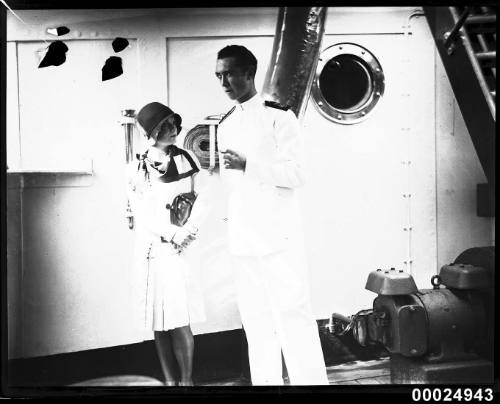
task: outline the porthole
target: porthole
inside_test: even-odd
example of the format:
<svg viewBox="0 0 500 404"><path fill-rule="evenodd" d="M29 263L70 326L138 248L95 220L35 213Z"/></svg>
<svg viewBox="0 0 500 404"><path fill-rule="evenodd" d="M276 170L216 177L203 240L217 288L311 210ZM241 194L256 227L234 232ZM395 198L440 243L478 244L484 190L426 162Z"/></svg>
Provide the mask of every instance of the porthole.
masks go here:
<svg viewBox="0 0 500 404"><path fill-rule="evenodd" d="M384 76L382 68L375 56L365 48L352 43L339 43L326 49L321 53L312 87L313 99L320 113L329 120L343 124L352 124L360 122L367 118L369 114L384 94Z"/></svg>

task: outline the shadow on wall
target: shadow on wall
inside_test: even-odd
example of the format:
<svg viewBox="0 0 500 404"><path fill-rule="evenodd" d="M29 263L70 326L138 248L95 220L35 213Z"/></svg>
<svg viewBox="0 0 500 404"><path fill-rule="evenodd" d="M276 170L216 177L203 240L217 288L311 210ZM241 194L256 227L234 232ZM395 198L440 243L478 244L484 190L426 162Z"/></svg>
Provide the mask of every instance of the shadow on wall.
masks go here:
<svg viewBox="0 0 500 404"><path fill-rule="evenodd" d="M87 381L94 379L130 375L155 379L159 381L163 379L161 367L157 355L154 341L146 341L141 343L33 358L10 360L8 367L8 386L25 388L45 386L66 386ZM242 354L247 352L246 342L241 329L216 333L195 335L195 351L193 367L193 377L195 384L199 384L216 380L224 380L249 375L247 356Z"/></svg>
<svg viewBox="0 0 500 404"><path fill-rule="evenodd" d="M10 360L8 370L8 387L66 386L94 379L130 375L162 380L162 373L156 352L154 341L146 341L141 343L33 358ZM239 378L250 380L246 338L242 329L223 332L195 335L195 351L193 369L193 377L195 384ZM320 321L320 338L326 365L330 366L355 361L366 361L380 358L388 355L384 348L380 346L361 347L354 339L351 333L339 337L330 333L322 327ZM284 366L284 377L287 373Z"/></svg>

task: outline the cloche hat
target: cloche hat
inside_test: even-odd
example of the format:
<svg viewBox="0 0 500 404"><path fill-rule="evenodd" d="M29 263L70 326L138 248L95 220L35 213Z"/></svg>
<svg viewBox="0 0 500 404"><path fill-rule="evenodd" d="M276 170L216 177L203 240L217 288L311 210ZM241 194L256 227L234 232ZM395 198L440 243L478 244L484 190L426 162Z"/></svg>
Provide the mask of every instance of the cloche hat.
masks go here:
<svg viewBox="0 0 500 404"><path fill-rule="evenodd" d="M168 107L158 102L153 102L144 106L139 112L136 118L138 123L139 123L146 133L148 138L152 135L153 131L166 119L172 116L174 117L174 121L178 132L180 132L181 128L182 119L180 115L175 113Z"/></svg>

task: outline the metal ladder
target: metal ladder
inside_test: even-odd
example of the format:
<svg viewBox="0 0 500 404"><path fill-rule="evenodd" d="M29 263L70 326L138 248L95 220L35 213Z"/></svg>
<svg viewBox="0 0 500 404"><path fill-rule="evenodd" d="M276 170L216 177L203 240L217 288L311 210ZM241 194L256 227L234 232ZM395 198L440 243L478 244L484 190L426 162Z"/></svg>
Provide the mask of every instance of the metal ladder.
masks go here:
<svg viewBox="0 0 500 404"><path fill-rule="evenodd" d="M454 93L466 125L490 186L494 189L495 185L495 138L496 104L496 7L485 6L435 7L427 6L423 9Z"/></svg>
<svg viewBox="0 0 500 404"><path fill-rule="evenodd" d="M495 120L496 77L496 11L491 7L482 6L480 7L450 7L450 11L455 21L455 25L450 33L445 33L445 46L449 54L453 53L455 45L455 41L460 37L469 57L493 117Z"/></svg>

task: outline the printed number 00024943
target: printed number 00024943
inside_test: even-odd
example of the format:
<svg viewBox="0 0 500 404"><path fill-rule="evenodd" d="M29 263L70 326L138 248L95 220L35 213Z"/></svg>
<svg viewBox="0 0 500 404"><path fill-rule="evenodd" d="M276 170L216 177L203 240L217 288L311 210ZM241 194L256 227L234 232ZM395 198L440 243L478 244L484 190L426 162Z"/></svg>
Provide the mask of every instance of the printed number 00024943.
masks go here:
<svg viewBox="0 0 500 404"><path fill-rule="evenodd" d="M417 388L412 389L412 401L437 402L441 401L446 402L460 401L469 402L473 401L476 402L491 402L494 398L492 388Z"/></svg>

